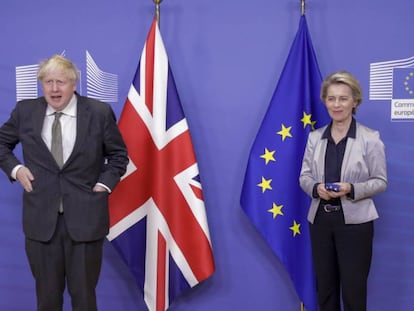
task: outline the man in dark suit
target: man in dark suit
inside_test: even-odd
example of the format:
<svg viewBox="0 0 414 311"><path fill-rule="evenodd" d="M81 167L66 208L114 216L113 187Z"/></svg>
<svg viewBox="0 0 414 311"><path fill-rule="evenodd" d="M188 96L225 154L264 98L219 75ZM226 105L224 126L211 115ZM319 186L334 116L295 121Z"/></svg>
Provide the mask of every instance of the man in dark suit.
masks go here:
<svg viewBox="0 0 414 311"><path fill-rule="evenodd" d="M128 163L127 150L117 126L114 113L109 105L77 94L78 70L70 60L57 54L41 64L38 75L44 96L37 99L19 101L8 119L0 129L0 167L11 179L19 181L24 188L23 199L23 227L26 239L26 252L36 284L37 304L37 311L49 311L62 310L64 289L67 285L74 311L97 311L95 290L101 269L103 243L109 229L108 196L125 172ZM19 142L22 146L24 163L20 162L12 151Z"/></svg>

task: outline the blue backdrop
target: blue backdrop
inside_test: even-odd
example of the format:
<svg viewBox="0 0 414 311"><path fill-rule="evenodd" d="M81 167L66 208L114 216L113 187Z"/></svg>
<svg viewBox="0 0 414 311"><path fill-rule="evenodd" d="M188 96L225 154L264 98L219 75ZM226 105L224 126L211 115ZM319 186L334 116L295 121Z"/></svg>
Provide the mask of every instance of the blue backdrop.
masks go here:
<svg viewBox="0 0 414 311"><path fill-rule="evenodd" d="M209 1L164 0L161 5L161 31L184 109L187 116L199 164L217 270L211 278L174 303L170 310L184 311L205 310L299 310L299 302L285 270L257 233L240 208L239 199L249 152L278 80L299 23L300 0L245 0ZM386 146L389 176L389 189L375 199L381 217L375 224L374 256L369 282L369 311L410 310L414 302L414 239L412 199L414 169L412 135L414 128L409 109L397 103L412 103L409 79L402 92L397 92L399 78L396 67L410 69L414 64L410 59L414 54L414 41L412 37L414 4L412 0L343 1L321 0L306 0L306 13L309 28L322 75L341 69L348 70L357 76L363 86L364 100L356 116L359 121L380 131ZM0 124L6 120L17 99L37 92L37 88L20 79L33 73L33 65L53 54L63 53L78 65L82 79L78 89L84 95L91 95L93 83L90 66L94 66L118 82L109 100L119 116L154 14L153 0L134 0L114 1L104 0L40 1L2 0L0 13L0 37L2 41L0 51ZM21 227L21 187L16 183L12 185L3 173L0 182L0 309L11 311L33 310L35 305L34 284L24 252L24 239ZM106 243L102 275L97 289L99 309L103 311L121 310L126 311L146 310L142 297L125 266L111 245ZM393 110L401 111L405 119L396 120ZM70 310L67 298L64 310Z"/></svg>

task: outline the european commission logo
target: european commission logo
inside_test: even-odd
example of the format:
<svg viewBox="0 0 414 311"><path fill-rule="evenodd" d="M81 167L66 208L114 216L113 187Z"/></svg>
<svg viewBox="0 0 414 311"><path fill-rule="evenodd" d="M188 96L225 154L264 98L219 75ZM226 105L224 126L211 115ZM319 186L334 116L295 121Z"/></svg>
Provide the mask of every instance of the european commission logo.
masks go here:
<svg viewBox="0 0 414 311"><path fill-rule="evenodd" d="M391 100L391 121L414 121L414 56L410 58L383 62L374 63L370 64L370 81L369 100Z"/></svg>
<svg viewBox="0 0 414 311"><path fill-rule="evenodd" d="M100 69L88 51L86 51L86 96L108 103L114 103L118 102L118 75L106 72ZM16 66L16 97L17 101L25 99L36 98L40 96L40 92L38 87L37 74L40 65L36 64L34 65ZM82 85L83 85L82 81L83 77L82 72L79 73L80 79L77 90L80 94L83 94ZM61 55L65 55L64 51Z"/></svg>

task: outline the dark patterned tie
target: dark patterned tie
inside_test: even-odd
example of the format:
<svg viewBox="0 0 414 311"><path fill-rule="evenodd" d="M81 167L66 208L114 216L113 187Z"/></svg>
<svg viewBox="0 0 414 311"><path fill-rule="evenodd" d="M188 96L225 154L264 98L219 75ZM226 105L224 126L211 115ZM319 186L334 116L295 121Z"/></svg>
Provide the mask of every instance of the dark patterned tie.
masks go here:
<svg viewBox="0 0 414 311"><path fill-rule="evenodd" d="M60 119L63 113L61 112L55 112L55 117L54 121L52 125L52 133L51 152L52 154L59 167L62 168L63 164L63 156L62 137L62 133Z"/></svg>

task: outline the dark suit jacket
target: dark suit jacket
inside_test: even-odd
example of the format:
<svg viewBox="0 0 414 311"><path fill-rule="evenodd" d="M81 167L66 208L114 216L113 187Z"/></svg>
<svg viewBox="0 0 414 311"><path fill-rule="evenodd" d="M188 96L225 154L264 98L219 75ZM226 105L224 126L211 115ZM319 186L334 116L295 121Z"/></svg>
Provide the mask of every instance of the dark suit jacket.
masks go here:
<svg viewBox="0 0 414 311"><path fill-rule="evenodd" d="M60 199L62 199L66 224L70 236L77 241L90 241L100 239L107 235L109 229L108 192L93 192L92 189L97 182L103 183L111 189L115 187L125 172L128 161L127 150L117 126L114 114L110 105L76 94L77 98L77 133L73 151L63 167L59 168L41 135L47 104L43 97L32 100L25 100L18 102L9 119L0 129L0 167L9 177L13 168L21 163L12 152L16 145L21 142L23 153L24 165L29 168L34 176L33 186L34 190L29 193L24 190L23 199L23 229L27 238L42 241L50 240L55 230Z"/></svg>

